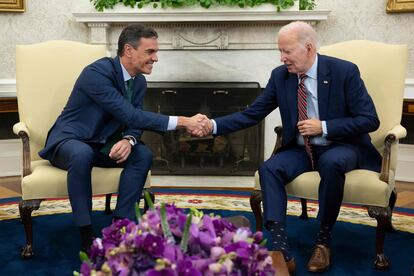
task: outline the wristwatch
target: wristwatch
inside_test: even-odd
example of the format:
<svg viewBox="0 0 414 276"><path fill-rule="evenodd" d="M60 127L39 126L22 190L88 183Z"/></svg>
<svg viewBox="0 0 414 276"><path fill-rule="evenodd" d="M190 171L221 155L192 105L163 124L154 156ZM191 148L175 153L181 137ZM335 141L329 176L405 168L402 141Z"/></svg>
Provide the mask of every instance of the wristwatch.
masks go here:
<svg viewBox="0 0 414 276"><path fill-rule="evenodd" d="M124 137L123 139L129 140L128 141L131 145L132 146L136 145L135 144L135 143L133 139L129 137Z"/></svg>

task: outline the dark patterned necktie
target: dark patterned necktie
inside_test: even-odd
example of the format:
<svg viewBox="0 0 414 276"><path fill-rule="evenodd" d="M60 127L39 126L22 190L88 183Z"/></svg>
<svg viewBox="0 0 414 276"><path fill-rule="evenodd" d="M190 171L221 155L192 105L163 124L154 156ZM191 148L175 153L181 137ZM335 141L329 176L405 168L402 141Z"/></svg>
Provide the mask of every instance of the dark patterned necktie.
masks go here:
<svg viewBox="0 0 414 276"><path fill-rule="evenodd" d="M297 96L298 102L298 121L306 120L308 119L307 112L307 97L306 88L304 84L305 79L307 78L307 74L301 74L299 77L300 82L299 83ZM305 149L310 159L311 163L312 169L314 169L314 164L312 147L309 136L303 136L304 141Z"/></svg>
<svg viewBox="0 0 414 276"><path fill-rule="evenodd" d="M106 143L100 150L103 154L108 155L110 151L114 144L121 140L123 138L123 134L124 126L121 126L117 131L108 138ZM125 82L126 84L126 93L124 97L127 101L132 102L133 90L133 83L134 81L131 77L129 80Z"/></svg>
<svg viewBox="0 0 414 276"><path fill-rule="evenodd" d="M125 98L130 102L132 101L133 89L133 85L134 79L130 78L127 82L126 80L126 93Z"/></svg>

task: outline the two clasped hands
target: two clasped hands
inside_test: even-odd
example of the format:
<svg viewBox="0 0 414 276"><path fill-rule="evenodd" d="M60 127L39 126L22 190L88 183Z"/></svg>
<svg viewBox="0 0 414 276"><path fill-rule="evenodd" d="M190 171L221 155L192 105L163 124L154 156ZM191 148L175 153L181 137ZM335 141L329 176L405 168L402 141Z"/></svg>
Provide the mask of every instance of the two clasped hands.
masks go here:
<svg viewBox="0 0 414 276"><path fill-rule="evenodd" d="M191 117L187 117L179 116L177 122L177 128L185 128L187 132L191 135L195 137L204 137L212 134L213 128L213 124L211 120L206 116L202 114L197 114ZM128 140L122 139L114 144L108 156L119 164L125 162L129 156L131 152L132 148Z"/></svg>
<svg viewBox="0 0 414 276"><path fill-rule="evenodd" d="M178 117L177 126L179 128L186 128L186 131L193 136L198 137L204 137L213 133L213 122L205 115L201 114L197 114L191 117L186 117L180 116Z"/></svg>

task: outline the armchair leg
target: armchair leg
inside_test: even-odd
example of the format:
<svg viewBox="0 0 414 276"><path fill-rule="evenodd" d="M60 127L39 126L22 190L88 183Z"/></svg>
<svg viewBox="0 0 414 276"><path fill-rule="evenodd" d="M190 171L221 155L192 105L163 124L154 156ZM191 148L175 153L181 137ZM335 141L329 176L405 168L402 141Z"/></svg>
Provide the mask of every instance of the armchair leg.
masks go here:
<svg viewBox="0 0 414 276"><path fill-rule="evenodd" d="M105 207L105 211L104 209L105 214L108 214L106 215L112 214L112 211L110 206L111 202L111 198L112 194L110 193L111 194L106 194Z"/></svg>
<svg viewBox="0 0 414 276"><path fill-rule="evenodd" d="M144 188L144 189L143 193L148 192L151 199L152 203L155 203L155 196L153 192L149 189L148 188ZM146 199L145 198L144 196L144 208L143 212L145 213L149 208L149 204L148 204Z"/></svg>
<svg viewBox="0 0 414 276"><path fill-rule="evenodd" d="M390 223L389 218L390 218L391 210L389 207L385 207L368 206L368 212L369 216L377 220L376 239L376 258L374 262L375 268L379 270L387 270L390 264L388 258L384 254L383 250L385 235L387 231L388 227Z"/></svg>
<svg viewBox="0 0 414 276"><path fill-rule="evenodd" d="M308 219L307 208L307 200L303 198L300 199L301 202L302 212L300 216L298 217L301 219L306 220Z"/></svg>
<svg viewBox="0 0 414 276"><path fill-rule="evenodd" d="M394 233L398 231L394 228L394 227L392 223L392 213L396 203L397 197L397 193L395 189L395 187L391 194L389 202L390 209L391 209L389 221L388 229L387 229L389 233Z"/></svg>
<svg viewBox="0 0 414 276"><path fill-rule="evenodd" d="M263 217L261 207L260 205L262 201L262 192L259 190L253 190L250 197L250 205L252 210L255 217L256 223L256 231L262 231L263 229Z"/></svg>
<svg viewBox="0 0 414 276"><path fill-rule="evenodd" d="M26 238L26 245L22 248L21 253L21 257L24 259L30 259L34 255L33 250L33 236L32 221L31 214L33 210L37 210L39 209L41 200L24 200L20 201L19 206L19 211L22 222L24 226Z"/></svg>

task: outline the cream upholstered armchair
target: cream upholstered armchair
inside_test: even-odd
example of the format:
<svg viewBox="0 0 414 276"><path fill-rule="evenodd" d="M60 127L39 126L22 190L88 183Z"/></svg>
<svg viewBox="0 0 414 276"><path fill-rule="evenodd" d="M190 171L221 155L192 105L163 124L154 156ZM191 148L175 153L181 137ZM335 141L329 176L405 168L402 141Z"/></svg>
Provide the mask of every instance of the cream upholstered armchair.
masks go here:
<svg viewBox="0 0 414 276"><path fill-rule="evenodd" d="M26 237L26 244L23 248L21 254L22 258L30 258L33 254L32 244L33 238L31 215L32 211L38 209L42 200L49 198L63 198L68 196L67 187L67 175L66 171L53 167L49 162L40 158L38 153L44 146L47 133L65 105L75 82L81 71L85 66L106 55L106 48L102 45L90 45L82 43L69 41L50 41L37 44L16 46L16 73L18 108L20 122L14 125L13 129L14 133L20 136L23 144L23 173L21 183L22 199L19 205L20 216L24 225ZM92 190L94 195L106 194L106 212L110 213L110 201L112 193L117 192L119 179L122 168L104 168L94 167L92 171ZM150 186L150 176L145 184L146 189Z"/></svg>
<svg viewBox="0 0 414 276"><path fill-rule="evenodd" d="M374 264L377 269L386 269L390 264L383 251L384 238L387 231L393 230L391 223L392 210L396 201L396 194L394 182L398 144L398 140L406 136L406 130L400 125L402 110L403 94L407 60L407 45L389 45L371 41L355 40L321 47L319 53L351 61L359 67L362 78L375 104L380 121L380 129L370 134L373 144L382 155L383 159L381 173L364 170L354 170L346 174L346 178L343 202L367 206L369 215L377 220L376 243L376 257ZM318 172L309 172L302 174L286 185L287 194L301 198L302 208L301 218L306 219L307 215L306 199L318 200L318 189L320 178ZM256 229L262 229L263 220L260 205L262 198L258 173L255 175L255 189L252 193L250 200L251 206L256 219ZM281 139L282 127L276 127L275 131L277 135L275 150L281 146Z"/></svg>

